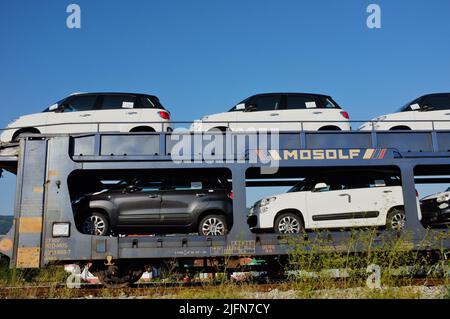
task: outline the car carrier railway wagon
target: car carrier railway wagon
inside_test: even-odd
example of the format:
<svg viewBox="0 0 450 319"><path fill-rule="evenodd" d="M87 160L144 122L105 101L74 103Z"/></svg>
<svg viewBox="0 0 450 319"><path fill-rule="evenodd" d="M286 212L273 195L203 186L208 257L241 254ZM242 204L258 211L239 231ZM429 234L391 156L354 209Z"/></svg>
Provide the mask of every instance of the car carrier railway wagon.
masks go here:
<svg viewBox="0 0 450 319"><path fill-rule="evenodd" d="M450 182L443 176L450 175L450 131L343 132L302 132L280 133L278 148L271 149L270 140L255 146L246 146L243 150L233 149L232 158L219 160L222 151L215 152L213 161L200 156L194 148L183 156L192 160L179 163L173 161L174 142L171 133L98 133L74 136L64 135L29 135L21 139L19 144L3 148L0 158L2 168L17 174L14 224L10 231L0 238L0 252L10 258L10 266L14 268L36 268L54 264L71 264L88 265L106 283L122 283L135 281L146 267L175 259L183 261L203 259L205 268L211 261L238 258L242 256L268 258L287 255L292 248L289 244L289 236L251 232L247 224L246 189L253 186L274 186L289 183L290 180L321 169L351 170L360 167L376 169L394 168L399 171L403 187L404 207L407 217L405 230L414 233L409 242L412 249L449 249L450 241L447 230L431 230L442 235L440 240L423 242L425 230L420 223L414 182ZM161 174L224 174L231 180L233 193L233 225L226 236L201 236L186 234L141 236L99 236L84 234L77 229L72 208L72 190L90 186L86 176L112 179L142 172ZM344 249L349 236L348 232L329 231L330 243L335 249ZM231 139L242 138L243 133L230 133ZM79 176L76 185L70 183L73 174ZM200 138L190 133L184 133L188 139ZM390 234L380 230L378 239ZM278 169L268 167L268 158Z"/></svg>

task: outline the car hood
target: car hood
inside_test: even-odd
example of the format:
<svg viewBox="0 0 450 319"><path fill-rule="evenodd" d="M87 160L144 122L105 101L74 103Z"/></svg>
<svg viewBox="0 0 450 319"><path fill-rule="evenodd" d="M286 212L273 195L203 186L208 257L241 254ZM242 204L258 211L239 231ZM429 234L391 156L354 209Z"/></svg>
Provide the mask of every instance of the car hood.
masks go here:
<svg viewBox="0 0 450 319"><path fill-rule="evenodd" d="M236 112L223 112L221 113L217 113L209 115L203 116L204 117L200 118L200 121L206 121L206 122L218 120L222 121L225 120L234 120L236 117Z"/></svg>
<svg viewBox="0 0 450 319"><path fill-rule="evenodd" d="M47 113L35 113L33 114L23 115L19 117L12 120L7 126L10 127L18 127L27 126L27 127L46 124L42 121L47 117Z"/></svg>
<svg viewBox="0 0 450 319"><path fill-rule="evenodd" d="M450 195L450 192L440 192L438 193L432 194L425 197L421 199L421 201L433 199L435 199L440 196L445 195Z"/></svg>
<svg viewBox="0 0 450 319"><path fill-rule="evenodd" d="M397 113L392 113L388 114L380 115L371 119L371 120L364 123L358 128L361 129L371 124L371 122L384 122L402 120L411 120L404 114L408 112L395 112Z"/></svg>

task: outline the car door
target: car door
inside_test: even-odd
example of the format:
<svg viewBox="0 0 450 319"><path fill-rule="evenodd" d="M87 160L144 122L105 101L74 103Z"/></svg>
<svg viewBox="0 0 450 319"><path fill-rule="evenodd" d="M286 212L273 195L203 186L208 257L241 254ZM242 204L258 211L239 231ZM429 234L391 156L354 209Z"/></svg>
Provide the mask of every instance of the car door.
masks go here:
<svg viewBox="0 0 450 319"><path fill-rule="evenodd" d="M422 120L429 121L420 125L422 129L427 129L450 130L450 94L442 93L444 94L432 94L424 97L421 104L421 108L419 112L417 112L417 119Z"/></svg>
<svg viewBox="0 0 450 319"><path fill-rule="evenodd" d="M329 179L323 178L323 183L328 186L320 189L314 189L307 193L306 197L308 212L312 228L326 228L347 227L352 216L357 210L352 199L353 195L351 191L346 185L345 181L341 181L337 178Z"/></svg>
<svg viewBox="0 0 450 319"><path fill-rule="evenodd" d="M289 93L285 95L285 102L282 104L285 109L281 111L283 115L283 119L290 121L295 121L295 123L286 123L282 126L287 130L295 130L316 131L325 127L338 127L344 130L349 129L348 121L342 114L342 110L332 99L325 96L306 94Z"/></svg>
<svg viewBox="0 0 450 319"><path fill-rule="evenodd" d="M196 211L200 210L208 205L208 198L209 190L205 188L203 181L193 179L187 179L170 182L167 186L163 188L162 195L161 212L161 224L165 226L173 226L182 228L196 223L195 216Z"/></svg>
<svg viewBox="0 0 450 319"><path fill-rule="evenodd" d="M281 128L280 121L283 121L283 115L280 109L281 105L281 94L263 94L255 96L246 103L246 111L236 112L237 116L236 118L237 122L234 129L254 129L256 130L260 128Z"/></svg>
<svg viewBox="0 0 450 319"><path fill-rule="evenodd" d="M161 193L160 189L161 183L159 182L145 181L146 182L141 182L133 189L128 188L114 197L114 203L117 209L118 215L118 226L156 226L160 224Z"/></svg>
<svg viewBox="0 0 450 319"><path fill-rule="evenodd" d="M62 104L58 109L48 114L47 121L46 133L82 133L95 132L97 129L94 118L94 111L97 105L97 95L91 94L83 95L75 95Z"/></svg>
<svg viewBox="0 0 450 319"><path fill-rule="evenodd" d="M99 123L99 130L102 132L129 132L134 127L138 127L141 120L141 112L139 112L138 105L139 100L134 95L122 94L101 94L99 100L99 110L94 114L94 118L97 123Z"/></svg>
<svg viewBox="0 0 450 319"><path fill-rule="evenodd" d="M373 173L361 173L363 174L353 175L349 177L350 181L348 188L349 188L349 198L352 202L352 208L355 213L352 219L348 219L348 227L356 227L369 226L384 225L385 221L385 215L388 209L393 206L395 191L387 185L387 182L384 175Z"/></svg>

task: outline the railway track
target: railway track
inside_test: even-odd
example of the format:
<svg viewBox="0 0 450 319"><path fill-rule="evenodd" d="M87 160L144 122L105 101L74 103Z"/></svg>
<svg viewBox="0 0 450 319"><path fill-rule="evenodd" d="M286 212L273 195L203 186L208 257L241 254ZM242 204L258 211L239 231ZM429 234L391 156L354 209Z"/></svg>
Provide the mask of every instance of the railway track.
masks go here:
<svg viewBox="0 0 450 319"><path fill-rule="evenodd" d="M184 283L153 283L135 284L130 287L117 289L107 288L94 284L83 284L78 288L69 288L62 284L50 284L19 286L8 286L0 287L0 299L29 298L105 298L111 297L118 298L133 298L167 296L177 296L180 292L193 291L201 289L203 293L216 290L223 285L228 285L237 289L241 288L247 291L265 293L273 290L284 291L302 289L296 282L287 282L271 283L243 282L241 283L204 283L200 282ZM401 278L395 287L410 286L424 286L428 287L445 286L449 286L449 280L445 278L415 278L402 281ZM317 289L336 289L359 288L364 287L364 282L347 282L341 279L335 279L326 286Z"/></svg>

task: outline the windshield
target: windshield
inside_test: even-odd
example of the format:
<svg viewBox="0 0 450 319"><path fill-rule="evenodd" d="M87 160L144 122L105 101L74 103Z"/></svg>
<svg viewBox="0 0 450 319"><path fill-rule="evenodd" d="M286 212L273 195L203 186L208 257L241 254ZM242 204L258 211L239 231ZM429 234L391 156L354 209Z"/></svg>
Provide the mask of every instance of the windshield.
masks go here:
<svg viewBox="0 0 450 319"><path fill-rule="evenodd" d="M229 110L228 112L241 111L243 110L236 110L236 106L240 104L246 104L249 100L251 98L247 98L242 101L238 103Z"/></svg>
<svg viewBox="0 0 450 319"><path fill-rule="evenodd" d="M412 100L414 101L409 102L403 106L399 109L398 108L397 112L403 112L412 111L410 107L412 104L417 103L417 98L416 100Z"/></svg>
<svg viewBox="0 0 450 319"><path fill-rule="evenodd" d="M310 183L305 179L296 184L290 189L289 188L288 193L293 192L297 192L304 191L308 190L308 185L312 184Z"/></svg>
<svg viewBox="0 0 450 319"><path fill-rule="evenodd" d="M50 110L50 106L57 104L58 106L62 104L65 100L66 98L63 99L58 101L49 106L41 112L52 112L55 110L50 111L49 108Z"/></svg>

